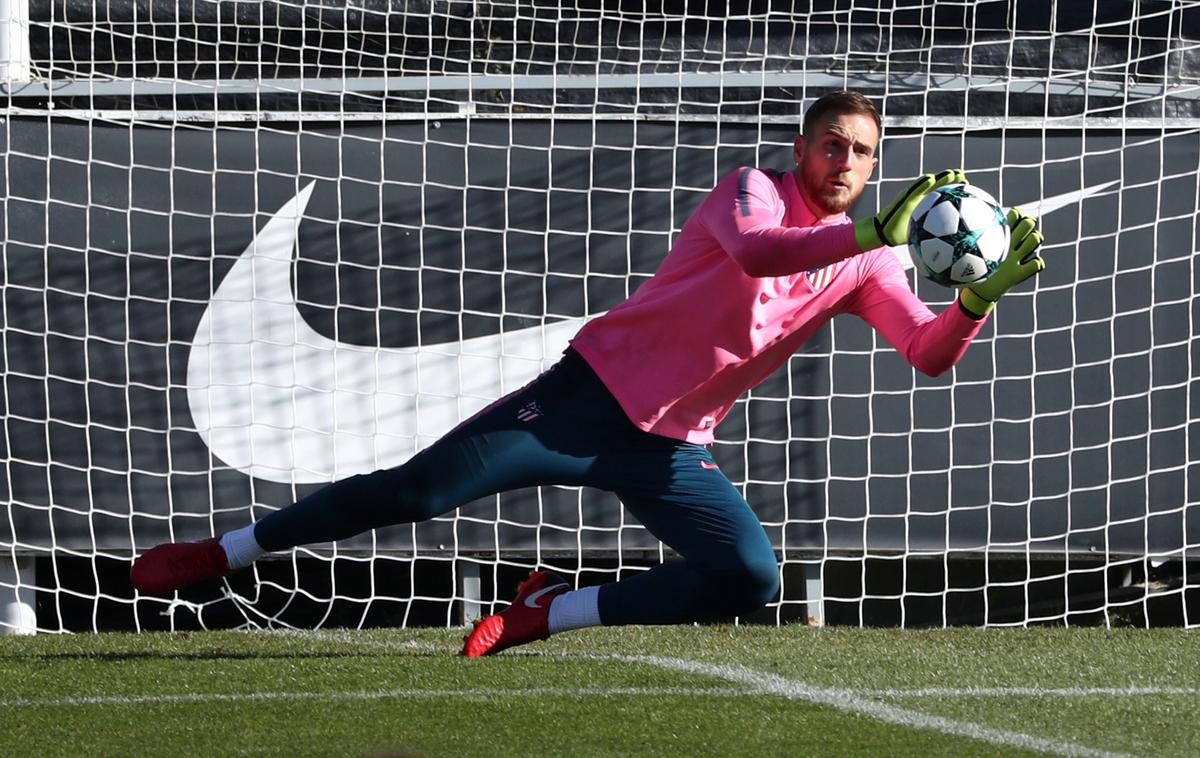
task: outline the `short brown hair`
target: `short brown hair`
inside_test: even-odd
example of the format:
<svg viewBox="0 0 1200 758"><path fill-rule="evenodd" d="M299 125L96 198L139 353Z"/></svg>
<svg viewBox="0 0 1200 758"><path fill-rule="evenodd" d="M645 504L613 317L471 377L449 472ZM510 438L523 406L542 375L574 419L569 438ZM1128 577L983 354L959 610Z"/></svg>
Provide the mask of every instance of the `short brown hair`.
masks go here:
<svg viewBox="0 0 1200 758"><path fill-rule="evenodd" d="M871 117L874 121L880 134L882 133L882 119L873 102L861 94L853 91L838 91L829 93L821 97L812 104L806 112L803 121L802 133L806 138L811 132L811 127L826 115L830 113L841 114L853 113Z"/></svg>

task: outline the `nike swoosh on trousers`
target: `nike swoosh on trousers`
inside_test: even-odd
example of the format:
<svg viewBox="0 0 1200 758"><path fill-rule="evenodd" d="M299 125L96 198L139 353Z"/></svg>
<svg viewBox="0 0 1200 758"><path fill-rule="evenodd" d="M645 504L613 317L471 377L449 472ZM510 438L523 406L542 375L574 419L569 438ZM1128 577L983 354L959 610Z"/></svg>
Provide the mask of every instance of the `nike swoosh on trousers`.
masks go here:
<svg viewBox="0 0 1200 758"><path fill-rule="evenodd" d="M400 464L494 400L528 383L556 360L586 319L580 318L455 342L394 349L340 344L316 332L300 317L290 282L297 231L315 183L310 183L268 220L222 280L197 328L189 353L187 371L188 400L196 430L220 461L253 477L282 483L321 483Z"/></svg>

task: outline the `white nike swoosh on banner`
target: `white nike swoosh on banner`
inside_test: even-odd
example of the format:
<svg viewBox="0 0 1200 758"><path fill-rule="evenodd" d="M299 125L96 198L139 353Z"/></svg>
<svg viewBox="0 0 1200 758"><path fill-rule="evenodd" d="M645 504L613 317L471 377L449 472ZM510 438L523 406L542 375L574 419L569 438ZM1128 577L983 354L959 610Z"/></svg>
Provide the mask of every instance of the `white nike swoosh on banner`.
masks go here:
<svg viewBox="0 0 1200 758"><path fill-rule="evenodd" d="M1086 188L1015 206L1019 208L1028 214L1039 218L1044 217L1054 211L1070 205L1117 185L1119 181L1115 180L1104 184ZM912 268L913 264L909 251L908 245L901 245L891 249L905 269Z"/></svg>
<svg viewBox="0 0 1200 758"><path fill-rule="evenodd" d="M187 371L188 400L196 430L221 462L253 477L281 483L323 483L400 464L494 400L528 383L557 359L587 318L576 318L468 340L395 349L340 344L314 331L299 314L290 282L297 231L315 184L311 182L269 219L222 280L200 322L189 352ZM1026 211L1041 216L1113 186L1113 182L1024 205ZM912 266L906 245L893 250L905 266Z"/></svg>
<svg viewBox="0 0 1200 758"><path fill-rule="evenodd" d="M286 484L327 482L399 464L499 397L526 384L556 360L586 319L578 318L456 342L392 349L340 344L314 331L299 314L290 281L297 230L315 184L310 183L268 221L222 280L200 322L189 353L187 370L188 398L195 427L217 459L251 476Z"/></svg>

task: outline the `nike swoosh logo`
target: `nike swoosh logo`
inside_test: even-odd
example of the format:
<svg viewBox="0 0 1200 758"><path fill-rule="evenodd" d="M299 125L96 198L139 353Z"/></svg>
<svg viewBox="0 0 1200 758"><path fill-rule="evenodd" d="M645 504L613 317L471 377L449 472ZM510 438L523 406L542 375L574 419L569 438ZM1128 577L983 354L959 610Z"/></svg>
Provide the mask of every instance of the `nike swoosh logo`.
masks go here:
<svg viewBox="0 0 1200 758"><path fill-rule="evenodd" d="M336 343L313 330L299 314L290 282L297 231L315 185L310 183L274 214L233 265L213 295L190 348L187 367L188 399L196 430L220 462L254 477L281 483L323 483L400 464L499 397L525 385L556 361L586 319L578 318L456 342L392 349Z"/></svg>
<svg viewBox="0 0 1200 758"><path fill-rule="evenodd" d="M258 479L289 484L324 483L400 464L499 397L525 385L556 361L587 318L573 318L524 329L454 342L395 349L340 344L314 331L300 315L290 281L298 227L313 191L313 181L281 208L252 240L217 288L197 329L187 360L187 395L195 427L214 456L228 466ZM1028 212L1042 216L1116 185L1116 181L1023 205ZM893 249L904 266L912 266L906 246Z"/></svg>
<svg viewBox="0 0 1200 758"><path fill-rule="evenodd" d="M1118 179L1109 182L1027 203L1023 203L1016 206L1029 215L1042 218L1057 210L1079 202L1086 198L1118 185ZM913 264L909 251L908 245L901 245L891 249L905 269L912 268Z"/></svg>
<svg viewBox="0 0 1200 758"><path fill-rule="evenodd" d="M526 597L524 601L525 605L530 608L543 608L537 602L538 599L547 593L553 591L558 590L568 585L560 583L542 589Z"/></svg>

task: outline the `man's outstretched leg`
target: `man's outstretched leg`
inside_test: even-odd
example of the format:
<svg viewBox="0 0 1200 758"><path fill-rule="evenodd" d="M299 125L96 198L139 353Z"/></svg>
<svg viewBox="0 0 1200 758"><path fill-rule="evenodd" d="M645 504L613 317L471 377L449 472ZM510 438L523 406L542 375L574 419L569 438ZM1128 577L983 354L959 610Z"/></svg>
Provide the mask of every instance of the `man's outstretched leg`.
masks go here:
<svg viewBox="0 0 1200 758"><path fill-rule="evenodd" d="M560 481L572 472L560 470L577 464L567 460L567 467L554 465L559 458L541 451L536 439L527 434L494 432L475 437L465 436L444 439L400 467L347 478L329 485L251 525L200 542L168 543L152 548L134 561L130 576L133 586L144 593L162 596L200 581L217 579L248 566L268 552L284 551L301 545L342 540L370 530L399 523L414 523L429 520L476 498L522 484L528 469L546 469ZM503 452L486 459L478 452L487 448Z"/></svg>
<svg viewBox="0 0 1200 758"><path fill-rule="evenodd" d="M591 388L582 358L564 360L532 383L498 401L401 466L352 477L330 484L249 526L201 542L164 544L149 550L133 563L130 582L143 593L165 595L199 581L216 579L250 565L264 554L309 544L341 540L382 526L426 521L485 495L540 483L578 484L595 459L588 450L575 447L567 450L548 442L576 429L579 415L560 410L588 403L588 398L578 399L581 388ZM544 412L532 418L523 410L532 403Z"/></svg>
<svg viewBox="0 0 1200 758"><path fill-rule="evenodd" d="M398 468L350 477L327 486L253 524L231 531L220 537L195 542L167 543L154 547L135 560L130 574L131 584L141 592L161 596L198 582L220 578L250 565L266 553L289 549L298 545L340 540L386 524L424 520L440 513L435 509L458 504L432 491L423 472L431 457L449 469L458 457L453 449L434 451L430 449ZM462 482L468 479L465 475L452 481Z"/></svg>
<svg viewBox="0 0 1200 758"><path fill-rule="evenodd" d="M453 462L464 458L449 444L448 449L426 451L398 468L348 478L329 485L251 525L227 533L221 537L194 542L170 543L156 546L135 560L130 575L132 585L143 593L162 596L200 581L220 578L248 566L266 553L289 549L299 545L340 540L380 526L426 520L466 501L457 499L465 482L472 481L468 472L458 470ZM435 491L426 470L432 461L459 476L451 476L443 492Z"/></svg>

